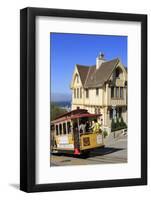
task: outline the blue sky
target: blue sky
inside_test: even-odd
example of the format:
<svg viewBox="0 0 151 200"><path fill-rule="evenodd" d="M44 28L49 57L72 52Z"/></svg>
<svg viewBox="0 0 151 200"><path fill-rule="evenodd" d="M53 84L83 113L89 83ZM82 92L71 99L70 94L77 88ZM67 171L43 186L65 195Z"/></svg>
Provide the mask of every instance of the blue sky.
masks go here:
<svg viewBox="0 0 151 200"><path fill-rule="evenodd" d="M104 53L106 60L110 60L118 57L126 67L127 65L127 36L121 36L99 35L76 34L57 33L50 33L50 54L51 76L51 93L64 94L71 94L70 88L70 84L75 65L75 64L92 65L96 64L96 57L100 52Z"/></svg>

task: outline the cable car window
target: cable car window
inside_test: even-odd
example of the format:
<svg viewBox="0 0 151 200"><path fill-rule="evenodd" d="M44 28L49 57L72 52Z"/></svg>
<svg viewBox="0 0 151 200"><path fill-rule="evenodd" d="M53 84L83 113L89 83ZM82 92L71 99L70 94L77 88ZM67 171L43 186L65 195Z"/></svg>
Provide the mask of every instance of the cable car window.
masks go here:
<svg viewBox="0 0 151 200"><path fill-rule="evenodd" d="M56 125L56 135L60 134L59 133L58 129L58 125Z"/></svg>
<svg viewBox="0 0 151 200"><path fill-rule="evenodd" d="M67 128L68 134L71 133L71 126L70 122L67 122Z"/></svg>
<svg viewBox="0 0 151 200"><path fill-rule="evenodd" d="M54 129L54 125L51 125L51 131L55 130Z"/></svg>
<svg viewBox="0 0 151 200"><path fill-rule="evenodd" d="M66 123L63 123L63 134L66 134Z"/></svg>
<svg viewBox="0 0 151 200"><path fill-rule="evenodd" d="M62 124L59 124L59 133L62 134Z"/></svg>

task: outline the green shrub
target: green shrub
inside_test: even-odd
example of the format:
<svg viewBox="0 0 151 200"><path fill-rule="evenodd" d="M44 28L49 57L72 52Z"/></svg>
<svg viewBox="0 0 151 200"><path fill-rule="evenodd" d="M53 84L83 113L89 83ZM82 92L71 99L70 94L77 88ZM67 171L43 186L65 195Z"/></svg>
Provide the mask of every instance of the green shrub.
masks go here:
<svg viewBox="0 0 151 200"><path fill-rule="evenodd" d="M119 129L120 127L119 117L118 119L117 117L116 124L116 129Z"/></svg>
<svg viewBox="0 0 151 200"><path fill-rule="evenodd" d="M107 131L103 131L103 135L104 139L108 134Z"/></svg>
<svg viewBox="0 0 151 200"><path fill-rule="evenodd" d="M122 117L121 118L120 127L123 128L127 128L127 126Z"/></svg>
<svg viewBox="0 0 151 200"><path fill-rule="evenodd" d="M114 119L112 117L111 127L111 131L115 131L116 129L116 124Z"/></svg>
<svg viewBox="0 0 151 200"><path fill-rule="evenodd" d="M127 126L122 117L121 117L119 122L119 118L116 119L116 123L114 119L112 119L111 126L111 130L112 132L115 131L127 128Z"/></svg>

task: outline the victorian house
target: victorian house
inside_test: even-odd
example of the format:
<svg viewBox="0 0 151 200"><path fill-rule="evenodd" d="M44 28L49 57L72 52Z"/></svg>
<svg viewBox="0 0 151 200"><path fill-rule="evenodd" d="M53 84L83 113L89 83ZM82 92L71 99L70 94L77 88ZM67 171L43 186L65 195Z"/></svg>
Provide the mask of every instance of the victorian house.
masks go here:
<svg viewBox="0 0 151 200"><path fill-rule="evenodd" d="M122 117L127 124L127 67L126 69L118 58L111 60L105 60L104 55L100 53L96 60L96 65L92 66L87 66L76 64L75 67L71 83L72 97L72 110L77 108L86 109L91 113L102 114L100 120L104 127L111 127L111 122L112 118Z"/></svg>

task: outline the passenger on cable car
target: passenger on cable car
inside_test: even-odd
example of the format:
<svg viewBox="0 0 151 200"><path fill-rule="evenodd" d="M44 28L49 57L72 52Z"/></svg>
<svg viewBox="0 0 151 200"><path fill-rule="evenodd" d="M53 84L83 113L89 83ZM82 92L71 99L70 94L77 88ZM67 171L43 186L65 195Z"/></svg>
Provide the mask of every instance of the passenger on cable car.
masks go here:
<svg viewBox="0 0 151 200"><path fill-rule="evenodd" d="M93 122L93 126L92 124L91 128L93 131L93 133L100 133L101 131L101 125L98 123L97 119L94 119Z"/></svg>
<svg viewBox="0 0 151 200"><path fill-rule="evenodd" d="M86 131L86 125L84 121L81 121L80 125L79 126L79 132L81 133L85 133Z"/></svg>
<svg viewBox="0 0 151 200"><path fill-rule="evenodd" d="M88 121L86 121L86 127L85 127L87 134L90 130L90 122Z"/></svg>

